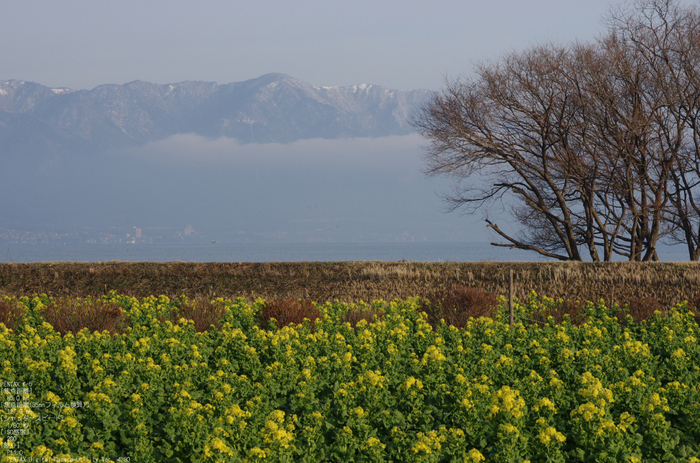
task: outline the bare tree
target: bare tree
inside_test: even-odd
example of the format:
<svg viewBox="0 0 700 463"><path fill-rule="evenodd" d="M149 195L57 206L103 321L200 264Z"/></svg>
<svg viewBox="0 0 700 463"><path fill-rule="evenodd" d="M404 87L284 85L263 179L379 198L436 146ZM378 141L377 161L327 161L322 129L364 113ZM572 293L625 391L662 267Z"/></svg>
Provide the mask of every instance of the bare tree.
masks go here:
<svg viewBox="0 0 700 463"><path fill-rule="evenodd" d="M649 92L654 94L661 104L656 114L656 138L659 152L666 152L669 157L673 157L673 167L670 171L669 203L667 219L672 227L672 235L677 243L682 243L687 246L690 260L700 259L700 153L698 118L700 110L700 11L697 6L681 6L670 0L645 0L637 2L635 11L619 12L611 17L610 25L616 36L640 57L651 81Z"/></svg>
<svg viewBox="0 0 700 463"><path fill-rule="evenodd" d="M505 242L494 245L530 250L551 258L580 261L585 253L594 261L609 261L616 255L632 260L658 260L657 244L667 234L687 239L692 258L700 253L700 201L697 191L700 180L700 118L698 82L700 45L696 10L676 7L671 0L650 0L637 4L634 10L610 15L608 33L594 43L567 46L540 46L476 67L475 78L453 80L415 115L413 123L430 144L425 155L427 175L450 175L458 181L454 193L445 198L452 209L465 208L472 211L492 201L504 198L514 203L513 216L522 226L519 236L509 235L487 217L487 223ZM475 173L481 181L473 181Z"/></svg>
<svg viewBox="0 0 700 463"><path fill-rule="evenodd" d="M605 189L600 185L598 191L605 193L598 197L601 214L616 224L616 240L611 242L611 251L632 260L648 260L657 259L656 247L659 240L669 230L665 226L665 208L669 200L668 189L669 178L677 160L676 153L665 146L659 134L666 128L658 116L664 105L663 98L653 91L654 79L647 71L640 56L631 49L620 42L614 33L598 42L599 60L603 68L589 74L584 88L588 94L585 110L589 115L587 126L597 157L604 166L609 183Z"/></svg>
<svg viewBox="0 0 700 463"><path fill-rule="evenodd" d="M508 242L492 244L535 251L542 255L562 260L582 260L581 247L585 248L594 261L600 260L597 248L596 229L602 227L596 206L600 177L607 175L596 155L597 146L592 143L585 123L590 114L582 111L589 96L580 80L571 78L585 66L576 58L591 55L592 51L578 45L575 50L551 45L532 49L524 53L510 55L498 63L479 66L475 79L448 82L446 90L430 101L414 119L414 124L431 143L425 159L428 175L452 175L464 184L470 176L478 172L487 182L487 188L460 187L447 199L453 209L465 206L481 206L486 202L506 196L520 205L514 207L514 216L525 228L518 237L511 236L487 218L487 225Z"/></svg>

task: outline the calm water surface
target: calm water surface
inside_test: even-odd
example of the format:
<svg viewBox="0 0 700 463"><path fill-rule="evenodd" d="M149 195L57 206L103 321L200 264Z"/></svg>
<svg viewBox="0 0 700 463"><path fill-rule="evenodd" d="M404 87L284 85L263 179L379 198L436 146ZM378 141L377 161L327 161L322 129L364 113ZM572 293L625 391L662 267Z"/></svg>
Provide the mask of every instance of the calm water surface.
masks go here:
<svg viewBox="0 0 700 463"><path fill-rule="evenodd" d="M492 246L487 243L237 243L231 244L167 245L131 244L18 245L6 245L0 249L0 262L72 261L77 262L132 261L167 262L172 261L195 262L284 262L307 261L397 261L404 260L437 262L441 261L518 260L535 260L536 256L532 253L505 249Z"/></svg>
<svg viewBox="0 0 700 463"><path fill-rule="evenodd" d="M58 261L87 262L121 261L144 262L285 262L308 261L398 261L403 260L433 262L458 261L547 261L535 253L492 246L488 243L467 243L463 242L449 243L403 243L254 243L175 245L129 244L5 245L0 247L0 262L35 262ZM660 248L661 261L679 261L688 260L681 246Z"/></svg>

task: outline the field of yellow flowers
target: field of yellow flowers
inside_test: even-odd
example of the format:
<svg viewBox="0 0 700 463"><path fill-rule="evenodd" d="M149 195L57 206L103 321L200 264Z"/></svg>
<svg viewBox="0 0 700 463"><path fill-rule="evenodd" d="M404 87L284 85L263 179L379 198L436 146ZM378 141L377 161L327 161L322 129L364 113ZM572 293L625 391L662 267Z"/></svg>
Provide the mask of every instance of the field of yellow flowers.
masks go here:
<svg viewBox="0 0 700 463"><path fill-rule="evenodd" d="M273 321L263 326L257 317L265 303L261 300L217 300L223 317L218 328L198 329L192 320L169 316L187 300L150 297L140 300L112 293L102 299L120 308L129 321L121 332L59 332L44 317L53 300L46 296L9 300L26 308L23 320L12 330L0 323L0 380L2 384L0 415L0 461L258 462L382 462L700 462L700 332L695 316L684 304L640 322L618 309L588 302L583 322L531 322L556 302L534 294L515 306L517 324L509 326L505 300L500 300L498 315L469 320L461 329L443 322L431 325L419 299L356 305L336 303L317 306L320 318L278 328ZM354 319L348 313L365 314Z"/></svg>

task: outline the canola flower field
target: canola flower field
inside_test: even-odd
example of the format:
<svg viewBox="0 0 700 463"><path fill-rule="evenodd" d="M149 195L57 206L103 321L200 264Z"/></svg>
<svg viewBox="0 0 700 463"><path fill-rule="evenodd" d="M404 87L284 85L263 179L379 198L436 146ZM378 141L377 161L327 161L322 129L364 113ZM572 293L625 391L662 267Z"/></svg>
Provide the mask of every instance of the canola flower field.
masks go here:
<svg viewBox="0 0 700 463"><path fill-rule="evenodd" d="M534 294L515 306L518 323L509 326L505 300L501 298L498 316L470 320L464 328L429 324L419 299L356 305L333 303L318 306L322 315L312 323L262 329L255 316L265 301L218 300L226 308L222 326L197 333L192 320L163 321L162 315L183 302L162 296L138 299L112 294L104 297L120 305L130 322L122 335L87 331L61 335L41 315L52 300L44 295L17 300L28 309L23 323L13 331L0 324L0 380L4 384L0 416L0 461L268 462L454 462L700 462L700 363L699 326L684 303L643 322L611 316L615 312L602 303L585 305L585 323L530 323L526 319L556 302ZM345 312L375 313L371 321L345 322Z"/></svg>

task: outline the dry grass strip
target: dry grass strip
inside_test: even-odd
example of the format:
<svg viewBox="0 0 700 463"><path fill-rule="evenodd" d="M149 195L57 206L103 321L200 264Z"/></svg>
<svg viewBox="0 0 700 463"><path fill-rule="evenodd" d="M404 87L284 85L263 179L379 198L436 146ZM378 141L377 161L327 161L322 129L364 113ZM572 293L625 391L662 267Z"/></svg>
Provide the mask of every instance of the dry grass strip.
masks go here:
<svg viewBox="0 0 700 463"><path fill-rule="evenodd" d="M164 294L172 298L185 295L190 298L205 297L285 299L323 302L337 300L348 302L401 299L413 296L423 296L439 291L449 291L460 285L477 288L493 294L508 294L508 270L513 268L516 285L515 294L522 299L531 291L572 301L605 299L623 304L633 300L653 298L665 306L685 300L697 300L700 296L700 263L608 263L600 264L565 262L528 263L472 262L427 263L417 262L307 262L285 263L127 263L116 262L96 263L57 263L0 264L0 295L20 296L44 293L56 297L76 297L99 296L113 290L119 293L139 297Z"/></svg>

